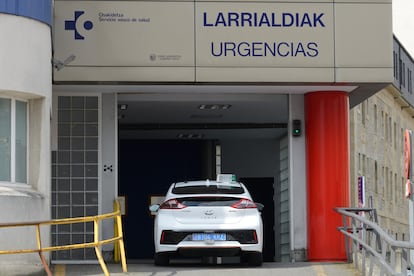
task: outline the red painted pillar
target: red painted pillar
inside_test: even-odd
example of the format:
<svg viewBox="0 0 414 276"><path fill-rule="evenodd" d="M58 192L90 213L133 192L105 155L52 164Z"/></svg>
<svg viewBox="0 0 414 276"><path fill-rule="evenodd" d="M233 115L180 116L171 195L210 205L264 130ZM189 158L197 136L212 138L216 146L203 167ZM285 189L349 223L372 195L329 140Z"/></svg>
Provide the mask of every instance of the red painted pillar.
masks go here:
<svg viewBox="0 0 414 276"><path fill-rule="evenodd" d="M350 193L349 180L349 108L348 93L340 91L325 91L321 92L311 92L305 95L306 154L307 162L307 193L308 215L308 261L339 261L346 260L345 242L344 237L336 228L342 224L341 216L333 211L334 207L348 207L350 202L349 197Z"/></svg>

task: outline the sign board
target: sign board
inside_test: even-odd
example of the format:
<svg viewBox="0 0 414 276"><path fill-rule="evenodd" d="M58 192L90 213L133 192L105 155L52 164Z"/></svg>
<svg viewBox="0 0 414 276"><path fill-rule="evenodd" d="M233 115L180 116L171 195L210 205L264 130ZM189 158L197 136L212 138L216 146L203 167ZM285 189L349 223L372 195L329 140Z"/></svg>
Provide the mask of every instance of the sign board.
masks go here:
<svg viewBox="0 0 414 276"><path fill-rule="evenodd" d="M55 70L55 79L62 78L94 80L130 81L137 80L145 81L148 74L162 74L162 68L175 68L167 71L182 72L183 76L178 76L173 72L171 76L176 76L178 81L194 79L194 24L193 5L189 2L166 2L100 1L55 1L55 24L54 28L55 36L55 59L64 60L71 55L75 56L74 60L65 66L72 70ZM71 76L65 76L65 72L71 74ZM190 70L181 70L185 68L190 68ZM149 75L147 80L152 80ZM149 70L141 70L145 67Z"/></svg>
<svg viewBox="0 0 414 276"><path fill-rule="evenodd" d="M197 66L259 67L334 67L334 30L332 4L320 3L308 6L301 3L237 3L221 3L203 2L196 6L196 32Z"/></svg>
<svg viewBox="0 0 414 276"><path fill-rule="evenodd" d="M55 40L55 47L59 54L74 52L77 66L194 66L193 42L194 38L192 9L192 5L185 2L121 2L120 6L112 2L96 2L87 1L80 3L75 1L65 2L56 2L56 18L60 19L55 22L55 34L62 39Z"/></svg>
<svg viewBox="0 0 414 276"><path fill-rule="evenodd" d="M244 81L298 82L343 82L372 81L387 82L392 81L392 32L390 0L363 2L346 0L339 3L332 0L316 1L245 1L241 2L227 1L164 1L55 1L54 40L54 58L65 66L55 69L55 81L168 81L187 82Z"/></svg>

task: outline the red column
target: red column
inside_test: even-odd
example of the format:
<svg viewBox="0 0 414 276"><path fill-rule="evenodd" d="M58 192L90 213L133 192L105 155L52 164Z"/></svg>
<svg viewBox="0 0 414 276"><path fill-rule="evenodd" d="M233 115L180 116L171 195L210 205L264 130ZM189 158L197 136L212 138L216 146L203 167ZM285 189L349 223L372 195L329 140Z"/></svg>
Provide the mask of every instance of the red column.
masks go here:
<svg viewBox="0 0 414 276"><path fill-rule="evenodd" d="M311 92L305 95L306 156L307 160L307 193L308 215L308 261L335 261L346 260L345 242L344 237L336 228L342 224L341 216L335 212L332 208L349 206L349 196L350 192L349 181L349 108L348 93L340 91L325 91L321 92Z"/></svg>

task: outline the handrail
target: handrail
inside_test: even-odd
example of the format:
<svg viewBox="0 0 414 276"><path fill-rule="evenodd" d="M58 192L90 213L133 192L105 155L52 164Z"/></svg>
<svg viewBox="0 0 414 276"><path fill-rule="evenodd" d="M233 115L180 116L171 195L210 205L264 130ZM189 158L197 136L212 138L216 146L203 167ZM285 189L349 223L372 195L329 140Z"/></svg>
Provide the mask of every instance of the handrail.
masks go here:
<svg viewBox="0 0 414 276"><path fill-rule="evenodd" d="M115 200L114 205L114 212L100 215L83 217L70 218L49 220L45 221L21 222L15 223L4 223L0 224L0 228L25 227L29 227L34 226L36 230L36 234L37 248L22 249L14 250L0 250L0 255L5 254L37 253L38 253L44 268L48 276L52 276L52 273L42 252L58 251L63 250L78 249L90 247L94 247L97 258L103 271L106 276L110 275L102 256L101 249L102 245L114 242L119 252L117 252L121 258L123 272L127 272L127 267L124 247L120 204L118 200ZM85 223L88 222L94 222L94 242L72 244L57 246L42 247L41 241L40 226L80 223ZM114 218L115 230L114 237L102 240L99 240L99 222L106 219L110 219Z"/></svg>
<svg viewBox="0 0 414 276"><path fill-rule="evenodd" d="M343 219L343 226L337 229L345 235L345 239L347 252L348 261L352 263L352 254L353 252L353 257L354 265L358 268L359 263L358 256L361 255L361 265L362 275L366 275L366 258L369 257L369 275L373 275L374 265L379 265L380 275L407 275L407 270L411 270L410 257L410 251L414 249L414 243L402 241L398 241L389 236L377 223L357 214L359 212L366 212L374 209L360 208L334 208L335 211L342 215ZM352 253L350 252L349 247L350 240L352 240ZM398 267L397 263L401 265Z"/></svg>

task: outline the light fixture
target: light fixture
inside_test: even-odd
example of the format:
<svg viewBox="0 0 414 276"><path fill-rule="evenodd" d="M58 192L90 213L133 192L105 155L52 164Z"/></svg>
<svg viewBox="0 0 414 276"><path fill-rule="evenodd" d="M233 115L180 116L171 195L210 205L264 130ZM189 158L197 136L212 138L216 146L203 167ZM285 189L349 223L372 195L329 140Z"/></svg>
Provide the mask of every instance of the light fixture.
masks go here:
<svg viewBox="0 0 414 276"><path fill-rule="evenodd" d="M205 136L203 134L191 133L181 133L177 135L177 138L182 139L201 139Z"/></svg>
<svg viewBox="0 0 414 276"><path fill-rule="evenodd" d="M302 131L301 126L301 120L295 119L296 120L292 120L292 135L295 136L301 136Z"/></svg>
<svg viewBox="0 0 414 276"><path fill-rule="evenodd" d="M198 109L203 110L226 110L230 108L232 106L229 104L202 104L198 106Z"/></svg>
<svg viewBox="0 0 414 276"><path fill-rule="evenodd" d="M117 107L121 110L127 110L128 109L128 105L126 104L121 104Z"/></svg>

